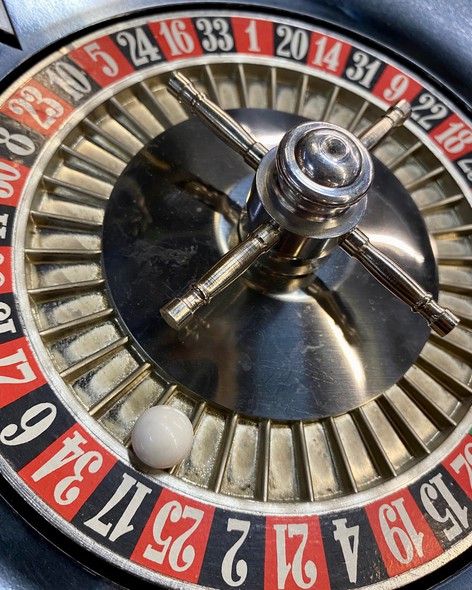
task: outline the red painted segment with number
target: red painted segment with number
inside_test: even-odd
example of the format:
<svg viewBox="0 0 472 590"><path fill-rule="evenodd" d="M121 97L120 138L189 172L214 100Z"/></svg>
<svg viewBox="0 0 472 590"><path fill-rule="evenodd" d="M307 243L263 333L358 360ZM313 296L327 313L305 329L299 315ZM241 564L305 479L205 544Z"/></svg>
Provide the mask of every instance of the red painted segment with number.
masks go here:
<svg viewBox="0 0 472 590"><path fill-rule="evenodd" d="M330 36L316 33L312 33L308 55L307 64L313 67L338 76L342 75L352 47L350 44L337 40Z"/></svg>
<svg viewBox="0 0 472 590"><path fill-rule="evenodd" d="M302 589L329 590L330 584L321 533L318 517L267 517L266 523L265 573L264 590L298 590Z"/></svg>
<svg viewBox="0 0 472 590"><path fill-rule="evenodd" d="M443 463L444 466L468 496L470 498L472 498L472 434L469 434L453 452L447 457Z"/></svg>
<svg viewBox="0 0 472 590"><path fill-rule="evenodd" d="M378 97L388 104L392 104L402 99L406 100L410 102L420 93L423 88L420 84L407 75L391 65L387 65L372 91L372 94Z"/></svg>
<svg viewBox="0 0 472 590"><path fill-rule="evenodd" d="M0 158L0 204L3 204L15 207L17 206L23 190L26 179L30 171L29 168L19 163Z"/></svg>
<svg viewBox="0 0 472 590"><path fill-rule="evenodd" d="M194 583L198 581L207 545L215 508L176 494L167 489L163 490L130 559L135 562L171 577Z"/></svg>
<svg viewBox="0 0 472 590"><path fill-rule="evenodd" d="M118 460L104 448L80 425L76 424L19 472L20 477L45 501L67 520L71 520Z"/></svg>
<svg viewBox="0 0 472 590"><path fill-rule="evenodd" d="M0 294L8 293L12 293L12 268L11 263L12 247L0 247Z"/></svg>
<svg viewBox="0 0 472 590"><path fill-rule="evenodd" d="M257 19L241 18L232 18L231 20L237 52L258 55L267 55L272 56L274 51L273 36L273 24L269 21Z"/></svg>
<svg viewBox="0 0 472 590"><path fill-rule="evenodd" d="M37 363L30 349L27 338L23 337L12 341L4 343L0 345L0 409L45 384L46 380Z"/></svg>
<svg viewBox="0 0 472 590"><path fill-rule="evenodd" d="M111 38L107 37L103 37L70 52L70 57L86 71L101 87L105 87L122 79L134 73L134 69L116 46Z"/></svg>
<svg viewBox="0 0 472 590"><path fill-rule="evenodd" d="M167 20L152 23L154 22L149 23L149 27L158 43L167 60L171 61L173 60L203 55L203 51L192 21L190 18L179 18L175 19Z"/></svg>
<svg viewBox="0 0 472 590"><path fill-rule="evenodd" d="M399 492L380 501L366 506L366 511L386 568L390 577L395 576L430 561L442 553L442 549L411 494L406 488Z"/></svg>
<svg viewBox="0 0 472 590"><path fill-rule="evenodd" d="M458 116L453 114L444 121L429 134L432 139L450 160L455 160L466 154L471 150L472 144L472 129Z"/></svg>
<svg viewBox="0 0 472 590"><path fill-rule="evenodd" d="M34 79L30 79L13 94L6 102L1 109L4 114L20 122L26 126L48 137L54 135L69 116L74 111L73 107L64 101L50 90L45 87Z"/></svg>

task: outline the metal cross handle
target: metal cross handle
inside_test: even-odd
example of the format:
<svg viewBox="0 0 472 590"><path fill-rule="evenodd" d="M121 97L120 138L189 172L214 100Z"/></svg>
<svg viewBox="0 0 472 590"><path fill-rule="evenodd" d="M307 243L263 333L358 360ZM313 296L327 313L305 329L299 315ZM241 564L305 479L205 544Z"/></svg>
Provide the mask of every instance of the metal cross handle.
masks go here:
<svg viewBox="0 0 472 590"><path fill-rule="evenodd" d="M189 287L183 295L172 300L161 308L160 314L171 327L178 329L187 324L198 309L206 305L219 293L240 276L261 256L277 244L286 230L281 224L272 219L258 226L241 242L220 259L201 279ZM338 236L338 244L346 252L357 259L380 283L427 320L432 329L442 336L450 332L458 323L458 319L447 309L437 304L430 293L426 292L409 274L404 271L390 258L377 249L363 232L355 227ZM187 78L178 73L169 80L169 91L181 102L187 105L213 131L228 145L243 157L247 164L256 170L270 151L203 94L199 92ZM393 129L403 123L412 111L407 101L401 101L394 106L359 138L365 148L371 150Z"/></svg>

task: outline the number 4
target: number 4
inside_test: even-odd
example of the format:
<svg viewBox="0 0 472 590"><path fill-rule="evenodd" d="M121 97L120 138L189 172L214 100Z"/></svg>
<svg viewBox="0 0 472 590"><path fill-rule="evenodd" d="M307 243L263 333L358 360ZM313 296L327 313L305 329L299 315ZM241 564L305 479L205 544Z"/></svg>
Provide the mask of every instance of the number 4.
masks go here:
<svg viewBox="0 0 472 590"><path fill-rule="evenodd" d="M359 525L347 527L347 520L346 518L334 520L332 524L335 526L333 535L335 540L340 543L344 558L350 583L357 583L357 573L359 541Z"/></svg>

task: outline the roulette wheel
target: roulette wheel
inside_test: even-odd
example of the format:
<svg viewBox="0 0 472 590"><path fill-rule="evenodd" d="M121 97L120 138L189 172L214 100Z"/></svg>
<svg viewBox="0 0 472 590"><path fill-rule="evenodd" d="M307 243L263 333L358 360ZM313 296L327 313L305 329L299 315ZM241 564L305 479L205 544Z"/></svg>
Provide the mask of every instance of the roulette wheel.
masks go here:
<svg viewBox="0 0 472 590"><path fill-rule="evenodd" d="M423 2L327 2L321 1L225 2L78 1L71 4L17 1L0 4L0 426L2 586L15 588L78 587L265 589L432 588L454 590L471 587L472 402L472 164L470 10L465 0L426 7ZM261 220L279 233L281 219L290 226L246 273L239 276L178 331L159 314L185 299L189 283L201 293L207 270L257 232ZM135 421L151 406L171 406L188 416L194 428L193 446L186 457L169 469L152 469L139 460L130 441ZM302 203L308 178L324 195L347 187L348 205L330 202L326 223L311 209L296 219L268 206L258 179L274 176L285 148L295 142L296 165L303 171ZM262 149L245 146L246 162L220 139L233 123ZM370 168L369 186L352 200L361 165L341 166L348 154L362 152L372 148L362 164ZM230 117L210 130L191 111L221 112ZM312 156L314 137L295 139L314 120L323 132L318 152ZM378 120L389 128L378 143L372 136ZM325 233L302 229L312 216ZM380 259L405 271L380 272ZM448 309L436 307L421 286ZM352 242L366 235L370 239L357 248ZM337 166L320 165L321 156Z"/></svg>

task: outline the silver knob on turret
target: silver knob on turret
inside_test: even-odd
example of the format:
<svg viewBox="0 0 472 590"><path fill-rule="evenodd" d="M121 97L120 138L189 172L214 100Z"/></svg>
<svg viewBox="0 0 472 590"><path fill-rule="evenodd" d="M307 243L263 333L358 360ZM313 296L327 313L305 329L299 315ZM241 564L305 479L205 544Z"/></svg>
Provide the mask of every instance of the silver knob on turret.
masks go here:
<svg viewBox="0 0 472 590"><path fill-rule="evenodd" d="M373 180L373 164L369 152L358 138L338 126L324 122L309 122L293 128L285 135L277 149L272 150L262 161L256 173L256 193L269 215L288 231L297 235L318 239L326 239L340 236L354 228L362 218L367 204L366 194ZM262 220L250 219L250 228L257 226ZM248 204L249 212L253 208Z"/></svg>
<svg viewBox="0 0 472 590"><path fill-rule="evenodd" d="M327 187L337 188L352 184L358 177L362 169L362 158L357 146L345 134L333 129L322 127L305 133L295 146L294 154L296 163L305 176L314 182Z"/></svg>

